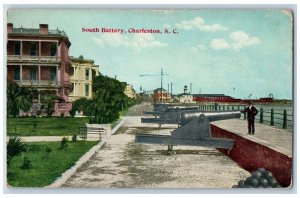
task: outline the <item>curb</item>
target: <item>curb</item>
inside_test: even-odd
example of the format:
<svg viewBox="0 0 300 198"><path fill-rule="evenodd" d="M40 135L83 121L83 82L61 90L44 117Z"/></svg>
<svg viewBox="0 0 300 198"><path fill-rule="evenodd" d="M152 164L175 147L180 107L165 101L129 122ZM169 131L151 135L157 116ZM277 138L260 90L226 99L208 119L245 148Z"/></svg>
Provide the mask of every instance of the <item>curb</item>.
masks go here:
<svg viewBox="0 0 300 198"><path fill-rule="evenodd" d="M114 135L118 129L122 126L125 121L124 122L124 118L125 118L127 117L123 117L119 123L112 129L111 134Z"/></svg>
<svg viewBox="0 0 300 198"><path fill-rule="evenodd" d="M75 164L74 166L67 170L58 178L51 184L43 188L59 188L64 184L68 181L67 180L71 178L71 176L75 174L78 168L79 168L85 163L94 155L96 154L98 150L99 150L107 143L110 138L111 135L112 135L123 125L124 121L124 116L121 121L115 126L111 132L112 133L108 136L99 143L90 149L89 151L79 158L79 159Z"/></svg>

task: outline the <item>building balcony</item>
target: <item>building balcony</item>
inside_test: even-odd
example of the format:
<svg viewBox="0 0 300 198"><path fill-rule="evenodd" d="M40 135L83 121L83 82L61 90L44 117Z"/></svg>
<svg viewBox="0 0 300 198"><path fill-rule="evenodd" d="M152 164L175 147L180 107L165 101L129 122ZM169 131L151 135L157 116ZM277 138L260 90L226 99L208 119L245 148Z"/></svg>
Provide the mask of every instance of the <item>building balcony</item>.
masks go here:
<svg viewBox="0 0 300 198"><path fill-rule="evenodd" d="M26 86L43 87L59 87L63 85L58 81L50 80L21 80L23 81L19 80L14 80L18 85L22 86Z"/></svg>
<svg viewBox="0 0 300 198"><path fill-rule="evenodd" d="M7 57L7 61L21 61L19 62L24 61L33 62L37 61L42 62L56 62L60 61L60 57L54 56L38 56L22 55L8 55Z"/></svg>

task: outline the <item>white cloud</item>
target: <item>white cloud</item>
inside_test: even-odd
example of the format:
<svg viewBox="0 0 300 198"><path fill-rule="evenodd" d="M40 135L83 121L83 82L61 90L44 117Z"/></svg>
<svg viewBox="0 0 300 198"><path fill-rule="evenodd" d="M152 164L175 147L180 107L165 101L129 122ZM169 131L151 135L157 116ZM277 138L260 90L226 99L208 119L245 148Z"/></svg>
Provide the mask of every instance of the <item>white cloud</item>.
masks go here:
<svg viewBox="0 0 300 198"><path fill-rule="evenodd" d="M230 44L224 39L213 39L210 44L211 47L215 49L226 49L230 48Z"/></svg>
<svg viewBox="0 0 300 198"><path fill-rule="evenodd" d="M246 33L242 31L234 31L236 32L232 32L229 36L229 41L228 41L224 39L213 39L210 44L210 46L214 49L218 49L216 50L223 49L233 49L237 51L241 50L241 49L246 47L260 44L260 39L257 37L252 37L250 36Z"/></svg>
<svg viewBox="0 0 300 198"><path fill-rule="evenodd" d="M116 34L102 34L101 36L97 37L92 37L93 40L98 44L102 46L123 47L139 50L146 48L152 48L159 47L159 48L168 46L168 44L155 40L155 39L152 34L136 34L132 37L124 36L126 35Z"/></svg>
<svg viewBox="0 0 300 198"><path fill-rule="evenodd" d="M240 31L235 31L237 32L232 32L230 35L230 37L232 41L231 45L233 49L238 50L239 50L247 46L255 45L260 44L260 42L259 38L255 37L252 37L245 33L246 32Z"/></svg>
<svg viewBox="0 0 300 198"><path fill-rule="evenodd" d="M205 45L200 44L194 47L191 47L191 51L195 53L199 53L197 52L202 51L206 50L206 49Z"/></svg>
<svg viewBox="0 0 300 198"><path fill-rule="evenodd" d="M214 24L210 25L206 24L203 18L199 17L195 17L193 20L187 21L183 21L179 23L177 23L174 25L178 28L188 30L197 29L201 31L209 32L224 31L228 30L228 28L223 26L219 24Z"/></svg>

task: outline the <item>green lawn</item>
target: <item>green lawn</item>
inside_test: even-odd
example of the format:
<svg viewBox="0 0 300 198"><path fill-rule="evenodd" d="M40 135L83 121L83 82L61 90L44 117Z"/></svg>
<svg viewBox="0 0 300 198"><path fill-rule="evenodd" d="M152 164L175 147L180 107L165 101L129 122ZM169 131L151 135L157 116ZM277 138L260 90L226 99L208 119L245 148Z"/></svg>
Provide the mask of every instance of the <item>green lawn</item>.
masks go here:
<svg viewBox="0 0 300 198"><path fill-rule="evenodd" d="M84 127L85 123L89 123L89 119L85 117L83 118L61 117L20 117L16 118L11 118L7 119L7 135L26 136L49 136L72 135L78 132L78 127Z"/></svg>
<svg viewBox="0 0 300 198"><path fill-rule="evenodd" d="M75 143L68 142L68 146L65 150L60 149L60 142L34 143L26 143L27 151L21 154L23 156L18 156L13 159L10 166L8 168L8 175L7 173L8 185L16 187L40 187L45 186L50 184L62 175L61 174L74 165L77 160L92 147L98 143L96 142L80 141ZM25 156L31 161L32 168L28 170L21 168ZM45 156L45 150L46 146L50 147L53 149L46 158Z"/></svg>

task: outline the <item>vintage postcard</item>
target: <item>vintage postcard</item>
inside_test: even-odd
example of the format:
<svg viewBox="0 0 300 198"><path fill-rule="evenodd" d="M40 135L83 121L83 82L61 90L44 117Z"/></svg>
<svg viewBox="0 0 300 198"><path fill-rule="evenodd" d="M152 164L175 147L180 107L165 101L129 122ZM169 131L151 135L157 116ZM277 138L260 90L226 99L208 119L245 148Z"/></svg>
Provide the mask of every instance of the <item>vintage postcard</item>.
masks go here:
<svg viewBox="0 0 300 198"><path fill-rule="evenodd" d="M49 189L75 188L80 189L226 189L233 191L241 188L289 190L293 188L293 142L294 138L293 95L293 32L294 14L292 10L275 8L267 9L208 8L203 9L8 9L6 28L6 85L7 89L6 146L6 181L8 189L35 187Z"/></svg>

